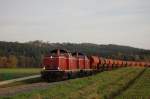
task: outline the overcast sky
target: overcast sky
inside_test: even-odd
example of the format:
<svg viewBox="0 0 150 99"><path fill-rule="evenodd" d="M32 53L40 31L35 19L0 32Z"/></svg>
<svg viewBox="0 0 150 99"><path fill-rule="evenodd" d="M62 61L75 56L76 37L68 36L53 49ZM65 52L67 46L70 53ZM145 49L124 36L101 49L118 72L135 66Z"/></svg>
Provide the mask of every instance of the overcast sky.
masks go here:
<svg viewBox="0 0 150 99"><path fill-rule="evenodd" d="M150 0L0 0L0 41L18 41L23 42L27 41L40 40L52 42L70 42L79 43L86 42L100 44L114 44L127 45L141 48L150 49Z"/></svg>

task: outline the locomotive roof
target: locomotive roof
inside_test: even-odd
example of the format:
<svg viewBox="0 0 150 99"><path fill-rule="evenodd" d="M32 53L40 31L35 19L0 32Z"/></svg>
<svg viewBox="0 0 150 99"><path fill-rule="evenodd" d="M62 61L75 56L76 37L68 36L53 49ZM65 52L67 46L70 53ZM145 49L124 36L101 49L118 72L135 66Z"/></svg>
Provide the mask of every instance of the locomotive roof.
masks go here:
<svg viewBox="0 0 150 99"><path fill-rule="evenodd" d="M57 53L58 50L63 53L69 53L71 52L65 49L55 49L50 52L52 53Z"/></svg>
<svg viewBox="0 0 150 99"><path fill-rule="evenodd" d="M72 54L73 56L78 54L79 55L84 56L86 55L80 52L73 52Z"/></svg>

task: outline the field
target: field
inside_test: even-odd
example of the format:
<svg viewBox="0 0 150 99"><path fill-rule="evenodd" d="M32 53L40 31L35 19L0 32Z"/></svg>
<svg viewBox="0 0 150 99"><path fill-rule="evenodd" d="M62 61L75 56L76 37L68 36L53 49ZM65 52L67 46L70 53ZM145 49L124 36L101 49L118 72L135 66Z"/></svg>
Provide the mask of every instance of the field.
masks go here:
<svg viewBox="0 0 150 99"><path fill-rule="evenodd" d="M117 99L124 99L124 97L129 97L135 99L150 99L150 68L148 68L140 78L136 80L134 84L129 88L117 97Z"/></svg>
<svg viewBox="0 0 150 99"><path fill-rule="evenodd" d="M0 68L0 81L8 80L16 78L23 77L36 74L40 74L41 69L37 68L27 68L29 69L25 68Z"/></svg>
<svg viewBox="0 0 150 99"><path fill-rule="evenodd" d="M142 92L140 96L150 96L150 92L149 88L150 84L149 81L150 69L146 69L146 71L145 72L145 68L140 68L136 67L132 68L133 67L126 67L128 68L123 68L110 71L106 71L92 76L81 78L73 79L61 82L58 84L54 84L50 85L45 89L40 89L32 90L28 92L22 93L18 93L13 96L9 97L2 97L0 98L26 99L71 99L105 99L116 98L120 99L120 98L128 96L128 99L132 99L132 94L128 94L130 93L133 93L134 97L136 94L138 98L136 99L142 99L138 97L138 94L135 89L137 88L138 90L141 89L141 93ZM143 98L146 99L150 99L148 98Z"/></svg>

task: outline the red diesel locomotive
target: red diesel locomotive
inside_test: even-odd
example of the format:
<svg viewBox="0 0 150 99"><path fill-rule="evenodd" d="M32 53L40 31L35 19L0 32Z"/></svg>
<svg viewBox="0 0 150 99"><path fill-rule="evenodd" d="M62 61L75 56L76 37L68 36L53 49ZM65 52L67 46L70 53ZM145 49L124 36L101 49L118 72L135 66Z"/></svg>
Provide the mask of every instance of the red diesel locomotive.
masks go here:
<svg viewBox="0 0 150 99"><path fill-rule="evenodd" d="M114 68L117 68L129 66L137 66L146 67L150 67L150 63L148 62L144 62L126 61L120 60L106 59L101 57L95 56L91 56L87 57L87 56L81 53L76 52L74 53L70 53L69 51L62 49L54 49L56 50L52 50L50 55L45 56L43 60L43 66L44 70L41 73L41 77L46 80L51 81L55 81L67 79L71 78L80 77L84 76L91 75L100 71L106 70L110 70Z"/></svg>

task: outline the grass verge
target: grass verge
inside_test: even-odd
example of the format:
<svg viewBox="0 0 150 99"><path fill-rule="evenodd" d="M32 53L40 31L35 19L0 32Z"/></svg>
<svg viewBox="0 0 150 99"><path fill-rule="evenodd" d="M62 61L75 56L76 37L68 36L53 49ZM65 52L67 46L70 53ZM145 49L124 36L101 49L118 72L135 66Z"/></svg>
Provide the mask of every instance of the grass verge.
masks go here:
<svg viewBox="0 0 150 99"><path fill-rule="evenodd" d="M135 80L135 83L126 90L121 94L115 98L118 99L150 99L150 68L147 68L143 74L143 75L140 76L139 79Z"/></svg>
<svg viewBox="0 0 150 99"><path fill-rule="evenodd" d="M8 80L16 78L23 77L31 75L40 74L41 69L39 68L0 68L0 81Z"/></svg>
<svg viewBox="0 0 150 99"><path fill-rule="evenodd" d="M57 85L52 85L50 86L46 89L36 89L36 90L24 93L19 93L14 96L10 97L2 97L0 98L5 98L10 99L8 98L15 99L38 99L36 98L43 99L88 99L86 98L93 99L104 99L108 98L110 99L115 92L115 94L124 87L128 85L127 84L144 70L144 68L136 68L126 67L128 68L123 68L115 70L102 72L96 75L83 78L79 78L66 81L61 83Z"/></svg>

